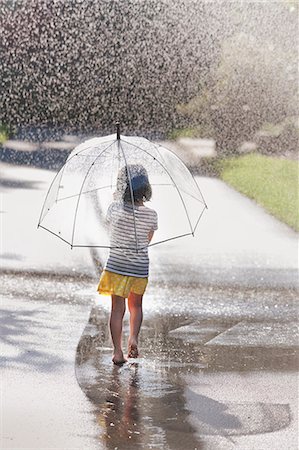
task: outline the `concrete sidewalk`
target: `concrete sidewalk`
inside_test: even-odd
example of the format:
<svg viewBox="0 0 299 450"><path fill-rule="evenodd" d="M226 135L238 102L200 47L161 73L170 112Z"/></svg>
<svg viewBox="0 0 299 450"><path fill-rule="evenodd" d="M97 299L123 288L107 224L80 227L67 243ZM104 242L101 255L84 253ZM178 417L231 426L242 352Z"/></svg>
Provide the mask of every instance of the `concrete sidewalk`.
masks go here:
<svg viewBox="0 0 299 450"><path fill-rule="evenodd" d="M60 274L91 278L95 273L89 249L78 249L74 252L67 245L44 230L37 228L41 210L47 191L54 176L55 172L28 167L11 165L0 163L1 211L1 240L0 263L2 271L28 272Z"/></svg>

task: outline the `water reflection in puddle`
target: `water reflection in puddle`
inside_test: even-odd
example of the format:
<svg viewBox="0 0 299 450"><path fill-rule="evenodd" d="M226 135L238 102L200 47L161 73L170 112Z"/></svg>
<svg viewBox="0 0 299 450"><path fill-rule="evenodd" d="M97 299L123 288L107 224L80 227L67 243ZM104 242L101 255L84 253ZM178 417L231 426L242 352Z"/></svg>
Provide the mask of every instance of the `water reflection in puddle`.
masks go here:
<svg viewBox="0 0 299 450"><path fill-rule="evenodd" d="M239 320L227 319L197 319L193 315L180 317L175 314L166 316L158 313L149 319L145 319L140 338L141 357L135 360L130 360L121 367L112 366L111 359L112 350L108 328L109 310L94 307L91 313L90 320L78 345L76 363L76 377L81 388L96 407L96 419L99 426L100 440L104 447L110 449L142 448L175 449L205 449L205 435L220 435L226 439L237 436L275 431L288 426L291 420L290 408L288 404L280 404L267 401L250 401L249 397L241 397L237 400L223 401L206 394L203 387L210 382L208 377L219 372L228 373L235 371L246 374L250 371L294 369L296 365L295 348L257 347L205 345L211 338L234 326ZM128 336L128 322L124 323L124 336ZM183 339L184 333L195 339Z"/></svg>

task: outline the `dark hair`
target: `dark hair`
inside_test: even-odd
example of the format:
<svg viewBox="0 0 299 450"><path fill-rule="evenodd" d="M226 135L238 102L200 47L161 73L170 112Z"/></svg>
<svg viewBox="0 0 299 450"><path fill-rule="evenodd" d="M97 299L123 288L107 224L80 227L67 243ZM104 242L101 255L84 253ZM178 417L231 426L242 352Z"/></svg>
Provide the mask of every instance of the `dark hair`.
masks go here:
<svg viewBox="0 0 299 450"><path fill-rule="evenodd" d="M148 175L146 169L142 165L138 164L130 164L120 169L117 180L117 195L126 203L132 203L132 194L133 193L133 202L145 201L149 201L152 195L152 191L151 186L149 182ZM131 187L133 189L131 194Z"/></svg>

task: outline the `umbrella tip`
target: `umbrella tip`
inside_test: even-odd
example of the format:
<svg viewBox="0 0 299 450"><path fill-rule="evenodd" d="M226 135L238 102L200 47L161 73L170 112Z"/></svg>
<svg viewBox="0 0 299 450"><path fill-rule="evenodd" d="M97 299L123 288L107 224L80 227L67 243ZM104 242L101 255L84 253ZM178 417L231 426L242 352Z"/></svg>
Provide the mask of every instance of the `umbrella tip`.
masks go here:
<svg viewBox="0 0 299 450"><path fill-rule="evenodd" d="M116 128L117 140L120 140L120 123L118 120L115 125L116 125Z"/></svg>

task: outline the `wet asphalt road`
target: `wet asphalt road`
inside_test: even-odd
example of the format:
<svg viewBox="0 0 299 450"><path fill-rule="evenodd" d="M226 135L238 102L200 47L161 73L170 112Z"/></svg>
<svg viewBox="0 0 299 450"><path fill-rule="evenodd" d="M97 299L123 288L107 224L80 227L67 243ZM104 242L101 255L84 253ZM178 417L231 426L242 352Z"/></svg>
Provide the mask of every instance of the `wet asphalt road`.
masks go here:
<svg viewBox="0 0 299 450"><path fill-rule="evenodd" d="M2 296L1 364L4 376L4 385L1 448L78 449L234 449L297 449L297 351L298 347L297 316L297 271L296 234L266 214L258 207L216 180L202 179L201 184L206 189L209 208L198 237L151 249L151 276L148 290L144 300L144 321L140 338L141 357L119 368L111 365L111 344L108 331L109 301L96 295L97 276L90 261L82 264L82 255L70 257L68 251L50 239L45 246L39 240L39 251L30 252L13 228L6 232L7 247L3 251L1 276ZM28 245L32 236L30 218L39 207L49 176L42 171L36 171L36 190L22 187L6 188L2 212L16 220L20 211L20 198L30 212L24 220L25 239ZM124 333L124 346L128 333L128 318L126 314ZM30 175L25 170L16 174L17 180ZM106 254L97 254L98 261L104 260Z"/></svg>
<svg viewBox="0 0 299 450"><path fill-rule="evenodd" d="M5 413L3 419L2 448L22 448L25 441L28 448L87 449L129 449L133 448L184 449L295 449L297 444L296 423L297 399L297 343L295 317L297 312L296 293L292 290L269 290L199 287L191 289L188 307L179 305L172 310L169 304L165 306L170 289L157 295L154 284L149 290L144 309L145 318L140 338L141 357L119 368L111 364L111 345L108 329L109 307L107 300L101 297L94 303L94 286L89 280L81 281L66 277L55 280L51 277L18 277L7 274L0 277L4 295L1 307L4 316L1 333L2 340L1 363L5 377L3 403ZM128 333L128 317L125 318L124 343Z"/></svg>
<svg viewBox="0 0 299 450"><path fill-rule="evenodd" d="M194 282L188 287L174 281L177 272L173 272L173 281L165 285L152 282L146 297L144 310L145 316L140 339L141 355L138 360L132 360L121 368L111 367L111 346L107 326L109 318L109 302L104 296L98 300L92 311L78 348L76 362L76 376L81 387L96 408L97 419L101 426L101 440L103 448L120 449L143 448L174 449L278 449L284 444L284 448L297 449L296 419L297 409L297 375L298 357L297 293L295 289L275 289L267 288L206 286ZM124 346L129 332L127 319L125 326Z"/></svg>

